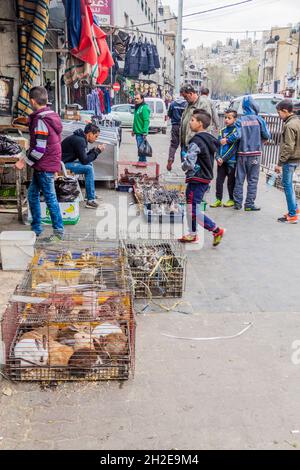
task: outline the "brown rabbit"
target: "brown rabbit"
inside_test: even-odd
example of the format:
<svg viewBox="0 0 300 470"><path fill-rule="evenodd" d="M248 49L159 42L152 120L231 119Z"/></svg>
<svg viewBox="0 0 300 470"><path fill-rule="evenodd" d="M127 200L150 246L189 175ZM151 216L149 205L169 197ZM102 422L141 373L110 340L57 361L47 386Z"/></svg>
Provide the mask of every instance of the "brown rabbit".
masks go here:
<svg viewBox="0 0 300 470"><path fill-rule="evenodd" d="M105 337L105 341L106 343L104 349L112 358L126 354L127 350L127 339L124 333L118 333L116 334L111 334Z"/></svg>
<svg viewBox="0 0 300 470"><path fill-rule="evenodd" d="M23 334L20 340L27 339L36 339L42 341L44 334L46 337L47 341L51 339L56 341L58 334L58 326L51 325L50 327L46 326L34 329Z"/></svg>
<svg viewBox="0 0 300 470"><path fill-rule="evenodd" d="M54 341L50 340L49 345L49 355L48 364L51 366L67 366L72 355L73 355L74 351L72 347L66 346Z"/></svg>

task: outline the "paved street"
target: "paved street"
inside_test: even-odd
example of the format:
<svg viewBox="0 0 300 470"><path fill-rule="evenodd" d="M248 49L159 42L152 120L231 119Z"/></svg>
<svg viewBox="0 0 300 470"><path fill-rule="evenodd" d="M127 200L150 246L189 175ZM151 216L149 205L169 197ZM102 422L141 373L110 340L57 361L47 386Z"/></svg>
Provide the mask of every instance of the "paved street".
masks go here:
<svg viewBox="0 0 300 470"><path fill-rule="evenodd" d="M135 378L124 384L114 383L66 384L52 390L41 390L38 385L11 383L3 379L0 383L0 449L295 449L300 448L300 366L292 363L293 342L300 339L300 302L299 277L300 255L299 247L300 226L287 226L278 224L275 219L286 210L283 193L273 188L267 188L262 174L258 203L264 208L261 213L235 212L229 209L210 209L209 214L228 230L224 242L217 250L212 248L210 235L205 235L204 249L187 253L188 259L187 290L183 300L189 303L180 305L174 311L167 313L154 306L138 318ZM4 305L20 278L20 274L0 272L0 305ZM164 168L167 160L168 136L156 135L149 138L153 145L155 158ZM178 336L207 338L233 336L245 329L250 322L254 325L238 338L209 341L187 341L165 337L162 333ZM76 230L83 232L96 226L99 219L89 211L82 209L82 219ZM135 160L135 148L129 133L125 132L121 158ZM19 226L12 216L1 216L0 230L29 229ZM118 203L119 193L99 187L98 191L106 201ZM213 188L208 199L215 198Z"/></svg>

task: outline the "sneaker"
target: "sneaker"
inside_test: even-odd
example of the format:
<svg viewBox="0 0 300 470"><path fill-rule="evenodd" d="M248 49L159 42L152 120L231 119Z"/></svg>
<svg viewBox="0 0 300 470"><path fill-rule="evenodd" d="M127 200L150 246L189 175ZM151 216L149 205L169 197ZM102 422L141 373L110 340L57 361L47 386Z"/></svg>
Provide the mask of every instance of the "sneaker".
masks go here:
<svg viewBox="0 0 300 470"><path fill-rule="evenodd" d="M222 206L225 208L231 208L235 206L235 202L234 201L230 199L231 200L229 200Z"/></svg>
<svg viewBox="0 0 300 470"><path fill-rule="evenodd" d="M185 235L181 238L177 240L181 243L195 243L199 241L199 236L195 234L188 234L186 235Z"/></svg>
<svg viewBox="0 0 300 470"><path fill-rule="evenodd" d="M239 204L235 203L234 208L236 210L241 210L242 208L243 207Z"/></svg>
<svg viewBox="0 0 300 470"><path fill-rule="evenodd" d="M220 228L218 232L217 233L213 233L214 240L213 241L213 246L216 247L220 244L225 234L226 230L221 228Z"/></svg>
<svg viewBox="0 0 300 470"><path fill-rule="evenodd" d="M95 200L103 201L103 198L101 196L95 195ZM89 200L87 198L86 195L84 200L87 201Z"/></svg>
<svg viewBox="0 0 300 470"><path fill-rule="evenodd" d="M298 215L297 215L293 217L289 216L290 215L286 215L280 218L278 218L278 222L285 223L293 224L297 224L298 222Z"/></svg>
<svg viewBox="0 0 300 470"><path fill-rule="evenodd" d="M296 215L300 215L300 209L298 208L297 207L296 214ZM288 214L285 214L284 217L285 217L289 216L289 212Z"/></svg>
<svg viewBox="0 0 300 470"><path fill-rule="evenodd" d="M213 208L217 208L222 206L222 201L219 199L218 199L214 202L216 203L211 204L210 207Z"/></svg>
<svg viewBox="0 0 300 470"><path fill-rule="evenodd" d="M42 243L57 243L63 240L64 236L59 234L52 234L51 236L40 239L38 240Z"/></svg>
<svg viewBox="0 0 300 470"><path fill-rule="evenodd" d="M84 206L87 208L92 209L96 209L100 206L99 205L97 202L93 201L87 201L86 205Z"/></svg>
<svg viewBox="0 0 300 470"><path fill-rule="evenodd" d="M249 212L254 211L261 211L261 208L256 206L253 206L249 207L245 206L245 211Z"/></svg>

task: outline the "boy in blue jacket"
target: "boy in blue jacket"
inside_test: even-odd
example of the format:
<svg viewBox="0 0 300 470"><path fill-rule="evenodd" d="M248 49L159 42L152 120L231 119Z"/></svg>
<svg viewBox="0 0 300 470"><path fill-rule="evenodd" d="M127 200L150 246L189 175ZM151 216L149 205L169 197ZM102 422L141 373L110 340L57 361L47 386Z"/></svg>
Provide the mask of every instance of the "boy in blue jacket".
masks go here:
<svg viewBox="0 0 300 470"><path fill-rule="evenodd" d="M217 160L218 168L216 186L216 202L209 207L217 208L222 206L223 192L223 188L226 176L228 180L228 189L229 199L223 206L227 208L233 207L235 205L233 196L235 185L236 159L239 139L236 126L237 112L230 109L225 112L225 121L226 127L221 130L219 134L219 141L220 145L218 154L216 160Z"/></svg>
<svg viewBox="0 0 300 470"><path fill-rule="evenodd" d="M237 159L236 183L234 191L235 210L241 210L243 203L243 189L245 180L247 177L248 183L247 195L245 205L245 211L258 211L261 209L255 205L260 172L260 162L262 155L263 142L269 140L271 136L270 132L263 118L259 114L259 106L251 96L246 96L243 100L243 105L244 115L238 120L236 124L240 141Z"/></svg>

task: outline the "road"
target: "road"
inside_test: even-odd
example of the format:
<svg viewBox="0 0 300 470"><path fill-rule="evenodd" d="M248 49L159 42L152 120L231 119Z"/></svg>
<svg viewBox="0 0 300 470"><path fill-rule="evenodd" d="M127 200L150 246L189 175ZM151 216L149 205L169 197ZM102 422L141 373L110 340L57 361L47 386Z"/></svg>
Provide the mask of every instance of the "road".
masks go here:
<svg viewBox="0 0 300 470"><path fill-rule="evenodd" d="M188 259L187 289L183 300L189 303L180 305L168 313L153 306L144 314L138 316L136 364L135 378L122 385L118 383L66 384L54 390L41 390L38 385L10 383L4 380L0 383L0 449L274 449L297 449L300 445L300 387L298 357L296 340L300 340L300 302L299 279L300 253L299 248L300 226L286 226L278 224L275 219L285 211L284 197L280 191L266 187L262 177L258 201L263 209L261 213L247 213L224 209L208 211L228 231L223 244L217 249L212 249L210 236L206 234L203 249L187 253ZM168 136L157 135L149 137L154 149L154 159L160 162L163 170L167 160ZM0 298L3 304L18 279L18 275L0 273ZM85 231L96 226L99 220L88 211L82 209L82 220L76 230ZM163 333L176 336L209 338L235 336L249 325L253 325L240 336L230 339L203 341L190 341L165 337ZM121 158L134 159L135 149L129 133L125 132ZM119 194L99 187L98 192L110 203L117 204ZM10 217L0 222L0 228L9 222L11 228L18 227ZM12 392L11 397L2 393L8 389ZM209 199L214 198L213 188Z"/></svg>

